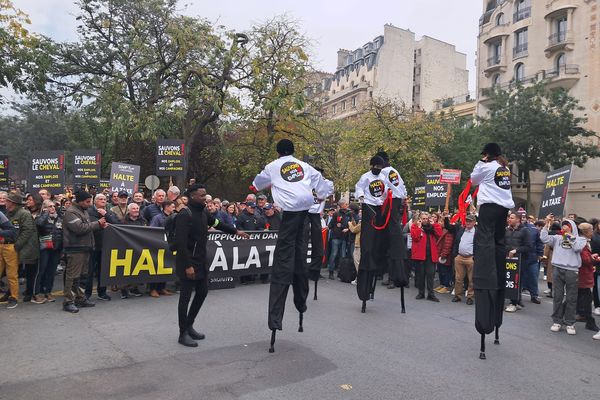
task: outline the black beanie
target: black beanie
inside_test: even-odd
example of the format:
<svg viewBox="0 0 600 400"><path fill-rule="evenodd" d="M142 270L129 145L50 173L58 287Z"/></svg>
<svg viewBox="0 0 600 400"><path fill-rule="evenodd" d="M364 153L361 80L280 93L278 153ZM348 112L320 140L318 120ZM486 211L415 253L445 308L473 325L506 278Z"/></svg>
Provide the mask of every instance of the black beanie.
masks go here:
<svg viewBox="0 0 600 400"><path fill-rule="evenodd" d="M487 143L484 147L481 154L484 155L488 155L492 157L496 157L501 155L502 153L500 146L496 143L491 142L493 143Z"/></svg>
<svg viewBox="0 0 600 400"><path fill-rule="evenodd" d="M83 190L81 190L75 193L75 202L78 202L76 203L82 202L90 198L92 198L91 194Z"/></svg>
<svg viewBox="0 0 600 400"><path fill-rule="evenodd" d="M288 155L292 155L295 151L293 142L291 140L287 139L282 139L277 143L276 148L277 151L279 155L284 156Z"/></svg>
<svg viewBox="0 0 600 400"><path fill-rule="evenodd" d="M375 155L381 157L386 163L389 162L389 157L386 151L380 151Z"/></svg>
<svg viewBox="0 0 600 400"><path fill-rule="evenodd" d="M379 165L385 165L385 162L383 158L377 155L373 157L372 157L370 161L370 166Z"/></svg>

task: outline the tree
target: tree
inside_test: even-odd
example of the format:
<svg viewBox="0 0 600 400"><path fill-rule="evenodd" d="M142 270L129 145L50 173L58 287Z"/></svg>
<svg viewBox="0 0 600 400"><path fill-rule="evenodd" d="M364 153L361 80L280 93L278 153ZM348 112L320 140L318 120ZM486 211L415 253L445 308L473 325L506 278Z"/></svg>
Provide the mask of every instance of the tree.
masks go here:
<svg viewBox="0 0 600 400"><path fill-rule="evenodd" d="M481 121L480 129L488 134L501 145L505 155L521 172L527 185L527 205L531 207L530 173L535 170L546 171L572 163L581 167L591 158L600 156L600 149L590 138L598 137L596 133L582 127L587 118L580 116L583 109L575 98L571 97L564 88L549 89L541 82L527 87L518 86L514 91L495 90L490 97L491 103L488 117Z"/></svg>
<svg viewBox="0 0 600 400"><path fill-rule="evenodd" d="M27 15L15 7L10 0L0 0L0 87L9 87L17 93L26 93L44 90L46 79L46 71L50 65L50 59L47 51L51 43L41 36L30 33L26 28L31 22ZM0 93L0 104L3 103L3 97Z"/></svg>

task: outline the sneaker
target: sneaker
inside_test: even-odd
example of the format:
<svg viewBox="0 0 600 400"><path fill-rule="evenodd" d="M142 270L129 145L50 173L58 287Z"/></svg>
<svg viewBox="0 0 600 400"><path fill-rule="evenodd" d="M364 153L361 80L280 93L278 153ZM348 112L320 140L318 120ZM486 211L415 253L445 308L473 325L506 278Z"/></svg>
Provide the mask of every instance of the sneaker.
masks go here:
<svg viewBox="0 0 600 400"><path fill-rule="evenodd" d="M52 303L56 301L56 300L52 294L47 294L45 295L47 302Z"/></svg>
<svg viewBox="0 0 600 400"><path fill-rule="evenodd" d="M466 302L467 305L473 305L474 303L473 299L472 298L468 298Z"/></svg>
<svg viewBox="0 0 600 400"><path fill-rule="evenodd" d="M18 304L17 300L13 298L9 298L7 302L8 303L6 307L8 309L13 309L17 307L18 305Z"/></svg>
<svg viewBox="0 0 600 400"><path fill-rule="evenodd" d="M537 304L541 304L541 301L536 297L532 297L531 300L532 303Z"/></svg>
<svg viewBox="0 0 600 400"><path fill-rule="evenodd" d="M173 295L173 293L167 289L163 289L159 291L159 294L163 296L169 296ZM268 283L268 279L267 282L264 282L260 281L263 283Z"/></svg>
<svg viewBox="0 0 600 400"><path fill-rule="evenodd" d="M353 285L357 285L357 279L356 279L352 281L351 284Z"/></svg>
<svg viewBox="0 0 600 400"><path fill-rule="evenodd" d="M505 309L506 312L508 312L512 313L517 311L517 306L513 304L509 304Z"/></svg>
<svg viewBox="0 0 600 400"><path fill-rule="evenodd" d="M142 295L142 294L136 286L135 288L131 289L130 292L134 297L141 297Z"/></svg>
<svg viewBox="0 0 600 400"><path fill-rule="evenodd" d="M600 340L600 331L598 332L594 335L591 337L595 340Z"/></svg>
<svg viewBox="0 0 600 400"><path fill-rule="evenodd" d="M558 332L560 331L562 327L561 324L555 323L551 326L550 330L553 332Z"/></svg>
<svg viewBox="0 0 600 400"><path fill-rule="evenodd" d="M32 303L39 304L43 304L47 302L47 299L44 297L37 295L33 295L30 301Z"/></svg>
<svg viewBox="0 0 600 400"><path fill-rule="evenodd" d="M437 286L436 288L432 289L437 292L439 290L445 286L442 285Z"/></svg>
<svg viewBox="0 0 600 400"><path fill-rule="evenodd" d="M105 294L100 294L102 295L97 295L97 298L100 300L106 301L110 301L111 299L111 297L109 295Z"/></svg>
<svg viewBox="0 0 600 400"><path fill-rule="evenodd" d="M1 297L0 298L0 304L4 304L8 303L9 299L9 297L8 293L6 293Z"/></svg>
<svg viewBox="0 0 600 400"><path fill-rule="evenodd" d="M516 305L517 310L521 310L521 309L525 308L525 305L521 302Z"/></svg>
<svg viewBox="0 0 600 400"><path fill-rule="evenodd" d="M29 295L25 295L23 298L23 302L26 303L31 302L32 298L33 297Z"/></svg>
<svg viewBox="0 0 600 400"><path fill-rule="evenodd" d="M156 298L160 297L159 293L157 292L159 291L157 291L153 289L152 291L151 289L150 295L151 297Z"/></svg>
<svg viewBox="0 0 600 400"><path fill-rule="evenodd" d="M593 313L596 315L600 315L600 307L598 307L594 309Z"/></svg>
<svg viewBox="0 0 600 400"><path fill-rule="evenodd" d="M545 294L550 294L551 293L551 289L547 289L542 292Z"/></svg>
<svg viewBox="0 0 600 400"><path fill-rule="evenodd" d="M451 293L451 295L455 296L453 295L455 295L455 290L453 289Z"/></svg>
<svg viewBox="0 0 600 400"><path fill-rule="evenodd" d="M547 277L545 274L543 277L543 281L547 281Z"/></svg>
<svg viewBox="0 0 600 400"><path fill-rule="evenodd" d="M572 335L576 335L576 331L574 326L572 325L570 326L566 326L566 330L567 334Z"/></svg>
<svg viewBox="0 0 600 400"><path fill-rule="evenodd" d="M129 293L128 291L124 289L125 290L121 290L121 299L128 299L129 297Z"/></svg>
<svg viewBox="0 0 600 400"><path fill-rule="evenodd" d="M79 310L73 303L63 304L63 311L71 313L78 313L79 311Z"/></svg>
<svg viewBox="0 0 600 400"><path fill-rule="evenodd" d="M450 293L450 289L446 287L441 288L438 292L438 293L442 294L445 294Z"/></svg>

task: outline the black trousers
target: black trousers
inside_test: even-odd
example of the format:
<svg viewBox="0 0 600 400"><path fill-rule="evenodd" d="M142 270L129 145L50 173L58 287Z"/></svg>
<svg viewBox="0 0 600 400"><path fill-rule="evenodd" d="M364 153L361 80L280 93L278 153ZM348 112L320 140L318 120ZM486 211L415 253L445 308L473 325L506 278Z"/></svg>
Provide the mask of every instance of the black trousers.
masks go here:
<svg viewBox="0 0 600 400"><path fill-rule="evenodd" d="M507 221L508 209L496 204L483 204L480 208L477 227L474 238L474 260L473 279L474 289L495 290L505 290L505 282L504 267L506 256L505 233Z"/></svg>
<svg viewBox="0 0 600 400"><path fill-rule="evenodd" d="M39 278L39 263L37 262L33 264L23 264L25 272L26 278L26 285L25 296L37 295L36 289L40 290L38 282Z"/></svg>
<svg viewBox="0 0 600 400"><path fill-rule="evenodd" d="M428 296L434 296L435 294L433 290L434 283L435 269L435 265L430 259L423 261L414 261L415 267L415 280L416 286L420 294L425 294L425 283L427 287L427 292Z"/></svg>
<svg viewBox="0 0 600 400"><path fill-rule="evenodd" d="M304 211L295 212L283 211L282 220L274 253L274 258L272 270L272 282L289 285L293 283L294 275L294 270L304 270L304 262L303 258L306 256L303 252L303 228L308 212Z"/></svg>
<svg viewBox="0 0 600 400"><path fill-rule="evenodd" d="M592 293L592 289L586 288L579 288L578 293L576 311L578 315L586 318L586 323L591 324L595 324L595 320L592 314L592 304L593 298Z"/></svg>
<svg viewBox="0 0 600 400"><path fill-rule="evenodd" d="M190 280L186 279L181 281L180 286L180 293L178 307L178 316L180 333L184 332L187 328L192 326L199 311L208 293L208 273L205 278L198 280ZM189 306L193 290L195 293L191 306Z"/></svg>
<svg viewBox="0 0 600 400"><path fill-rule="evenodd" d="M311 255L310 257L311 261L308 268L309 269L310 279L314 280L318 280L319 274L322 266L324 249L322 235L321 219L319 214L308 213L307 222L309 225L309 234L311 245Z"/></svg>

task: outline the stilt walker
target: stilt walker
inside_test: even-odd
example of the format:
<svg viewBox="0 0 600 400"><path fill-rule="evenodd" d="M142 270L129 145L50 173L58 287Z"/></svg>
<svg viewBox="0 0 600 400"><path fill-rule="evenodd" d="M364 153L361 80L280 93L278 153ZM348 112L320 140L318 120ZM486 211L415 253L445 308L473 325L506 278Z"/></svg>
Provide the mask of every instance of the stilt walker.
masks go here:
<svg viewBox="0 0 600 400"><path fill-rule="evenodd" d="M362 204L362 212L361 235L360 239L361 251L357 280L357 294L362 303L361 313L366 311L366 301L373 298L378 269L386 263L386 254L381 247L384 239L384 230L390 219L392 204L392 194L390 190L391 184L381 172L384 166L384 160L379 156L375 156L370 160L371 170L361 176L355 187L355 194Z"/></svg>
<svg viewBox="0 0 600 400"><path fill-rule="evenodd" d="M507 166L507 162L501 155L501 149L497 143L487 143L482 152L483 157L476 165L471 175L471 180L474 185L479 185L477 201L479 208L478 224L474 238L474 258L473 281L475 296L475 326L481 337L480 359L486 359L485 348L485 335L495 331L495 344L499 344L499 328L502 322L506 280L504 267L506 254L505 243L506 220L509 210L514 207L511 189L511 173Z"/></svg>
<svg viewBox="0 0 600 400"><path fill-rule="evenodd" d="M293 143L287 139L282 139L277 144L276 148L280 157L267 165L261 173L255 177L252 185L254 189L261 190L271 187L274 203L283 209L282 220L274 255L269 296L268 326L271 331L271 340L269 352L274 352L274 346L277 330L282 330L282 323L289 286L293 285L294 297L294 303L300 314L299 321L302 328L303 314L306 310L306 298L308 294L308 274L306 269L303 239L303 229L309 208L314 204L313 188L320 200L324 199L329 192L330 188L320 173L310 165L293 157L294 149Z"/></svg>
<svg viewBox="0 0 600 400"><path fill-rule="evenodd" d="M382 151L376 154L384 160L384 166L382 173L389 181L392 194L392 204L389 222L384 232L384 238L383 249L386 250L387 260L387 270L389 278L389 288L399 287L401 294L401 312L405 314L404 288L408 281L408 275L405 267L404 260L406 257L406 247L403 237L403 220L405 201L407 193L404 183L398 171L389 164L389 158L386 152Z"/></svg>
<svg viewBox="0 0 600 400"><path fill-rule="evenodd" d="M306 246L310 241L311 247L310 261L308 268L309 279L314 281L314 295L313 300L317 300L317 290L322 264L323 266L324 246L322 220L321 214L323 213L325 205L325 200L320 200L316 197L316 193L313 189L314 203L309 209L306 224L307 237ZM334 194L334 189L333 182L324 178L325 183L329 189L326 198ZM320 168L316 168L322 175L324 171Z"/></svg>

